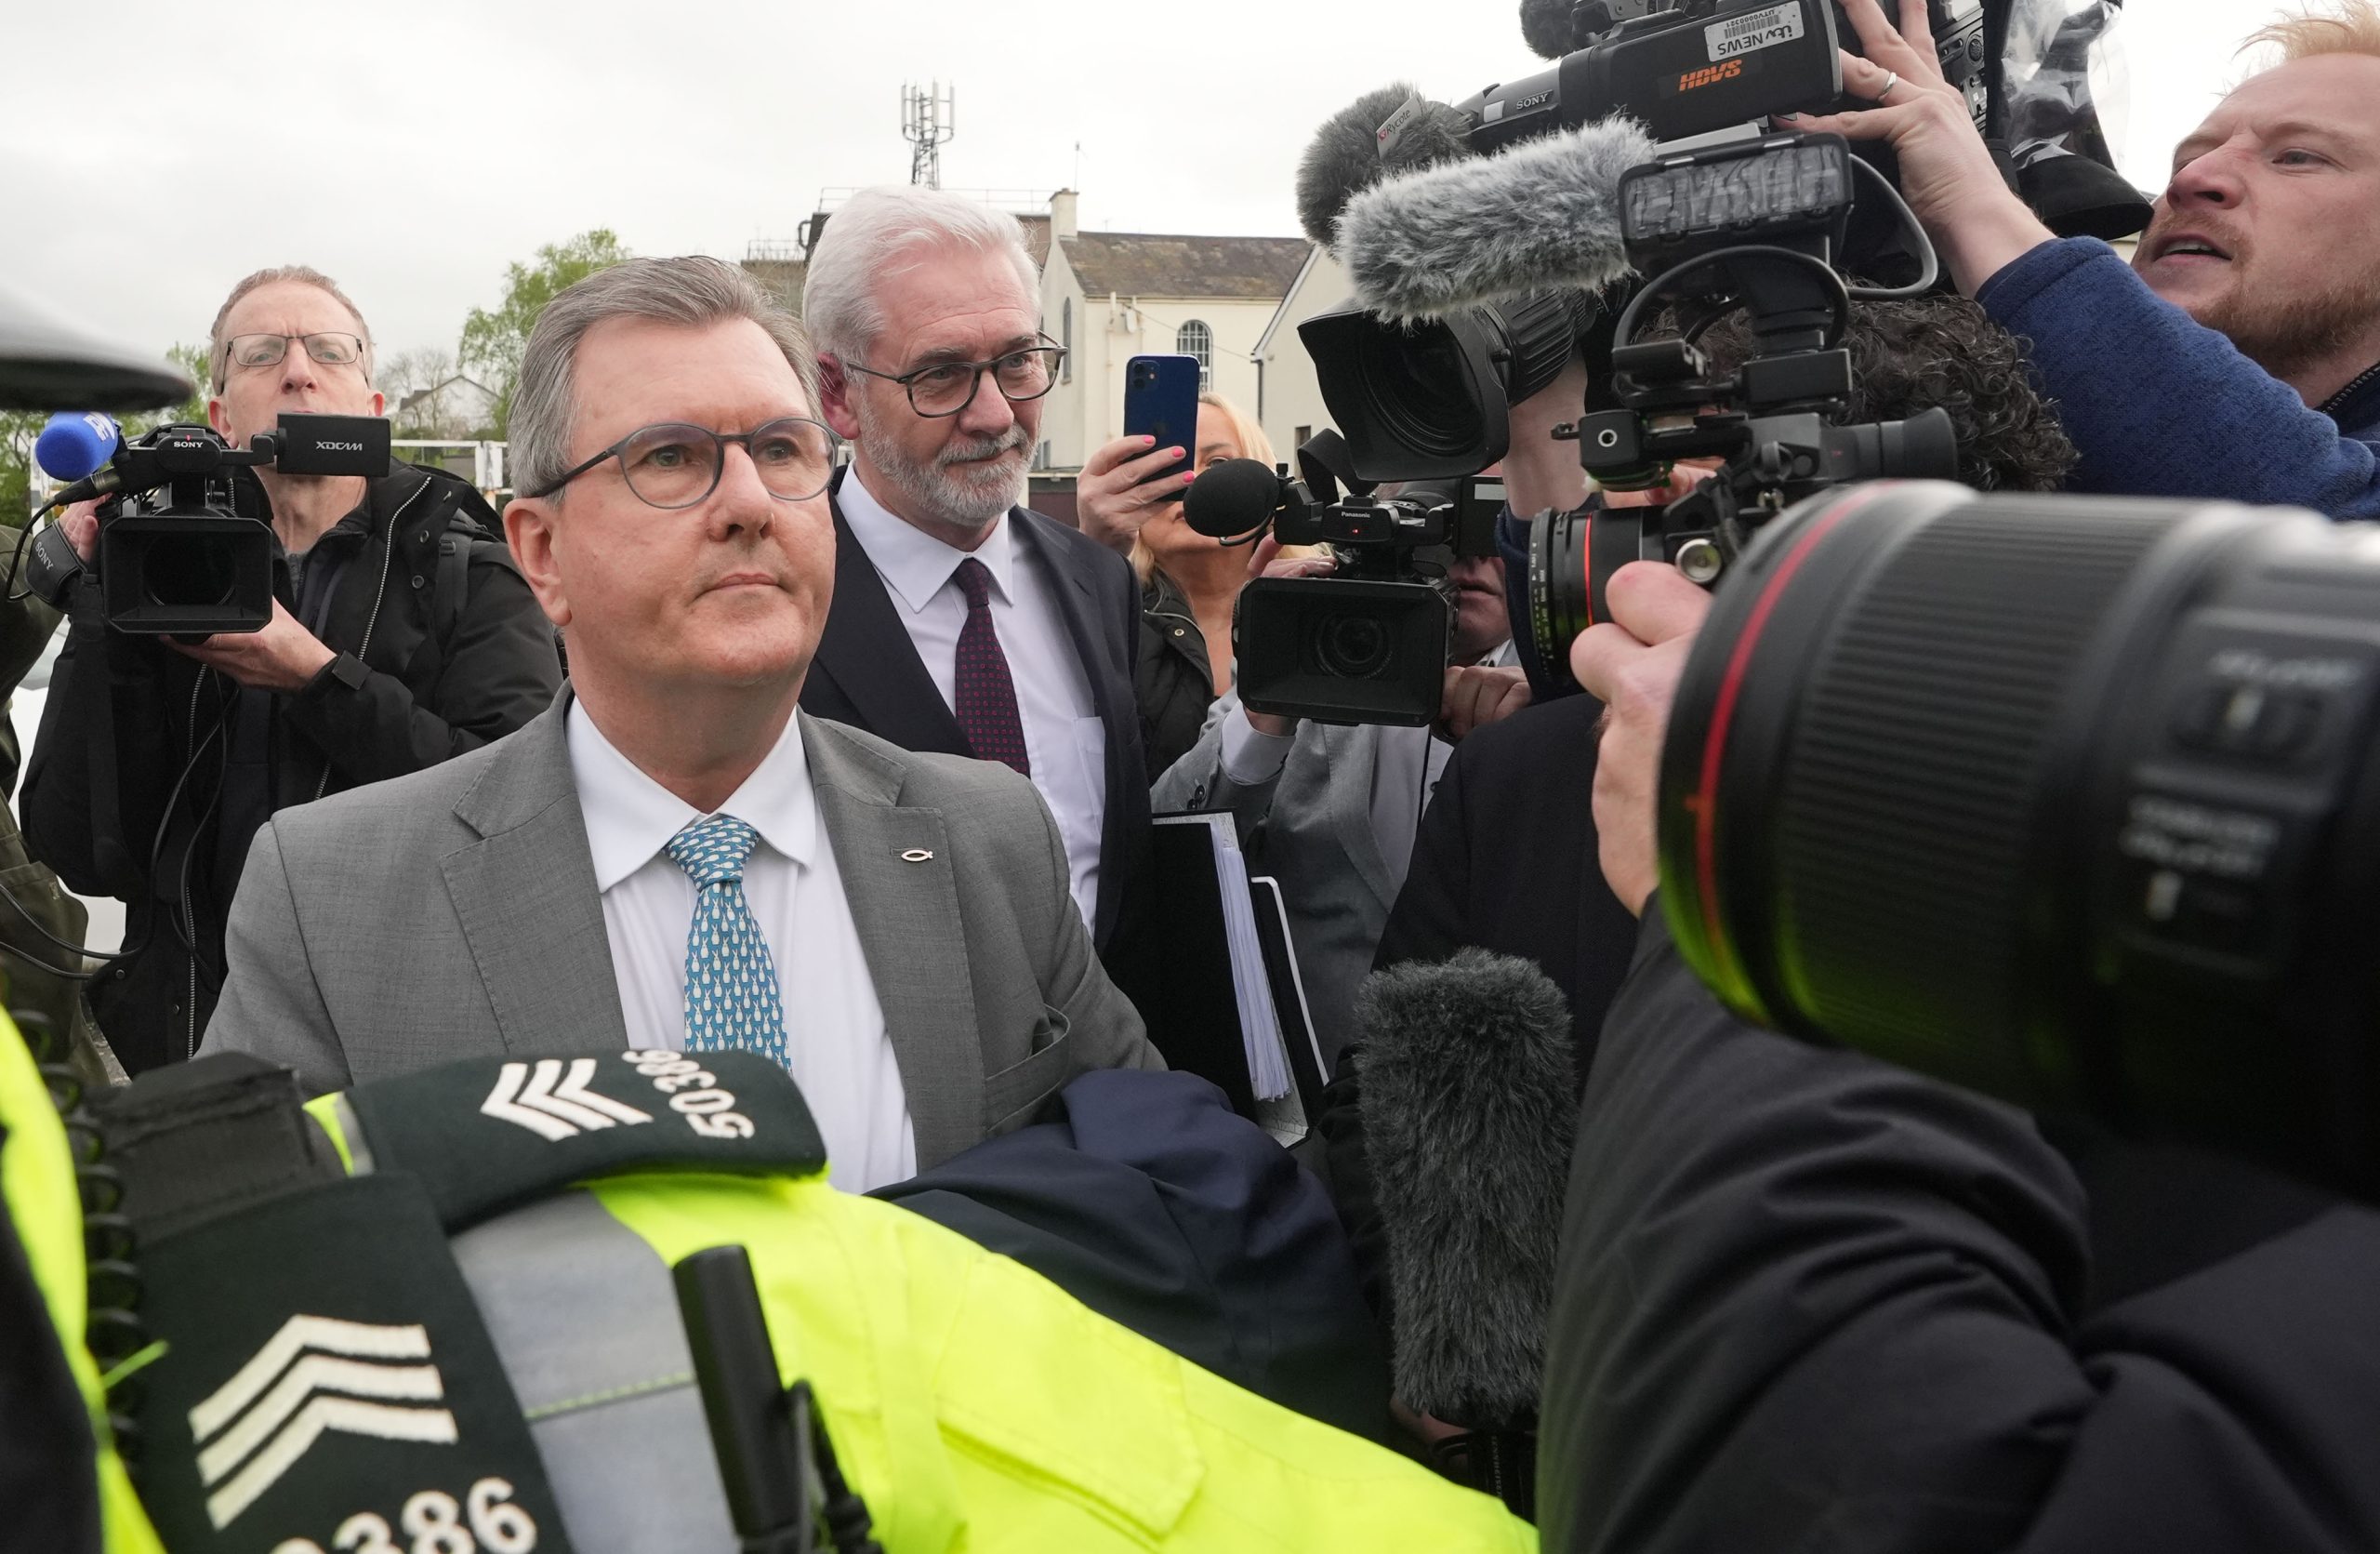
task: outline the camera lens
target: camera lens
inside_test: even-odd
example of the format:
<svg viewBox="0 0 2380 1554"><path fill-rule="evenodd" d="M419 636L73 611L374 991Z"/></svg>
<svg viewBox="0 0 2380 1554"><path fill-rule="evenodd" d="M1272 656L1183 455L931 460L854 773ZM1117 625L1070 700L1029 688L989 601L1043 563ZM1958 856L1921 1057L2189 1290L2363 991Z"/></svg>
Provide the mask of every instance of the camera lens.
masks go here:
<svg viewBox="0 0 2380 1554"><path fill-rule="evenodd" d="M1864 1051L2027 1106L2092 1116L2128 1131L2231 1149L2361 1191L2380 1190L2380 986L2365 938L2380 900L2380 552L2364 526L2218 504L1981 495L1944 483L1853 486L1810 498L1765 527L1720 588L1678 685L1662 757L1659 808L1662 900L1680 950L1724 1000L1749 1018Z"/></svg>
<svg viewBox="0 0 2380 1554"><path fill-rule="evenodd" d="M1395 638L1380 618L1365 613L1326 616L1316 623L1315 655L1318 667L1326 673L1344 679L1366 680L1379 677L1388 669L1394 655Z"/></svg>
<svg viewBox="0 0 2380 1554"><path fill-rule="evenodd" d="M1372 681L1382 673L1397 652L1397 642L1378 617L1362 614L1342 614L1314 622L1314 661L1321 665L1321 671L1346 681Z"/></svg>
<svg viewBox="0 0 2380 1554"><path fill-rule="evenodd" d="M151 536L142 547L139 565L142 595L152 604L181 608L229 605L236 585L235 559L221 536L210 535L187 537Z"/></svg>

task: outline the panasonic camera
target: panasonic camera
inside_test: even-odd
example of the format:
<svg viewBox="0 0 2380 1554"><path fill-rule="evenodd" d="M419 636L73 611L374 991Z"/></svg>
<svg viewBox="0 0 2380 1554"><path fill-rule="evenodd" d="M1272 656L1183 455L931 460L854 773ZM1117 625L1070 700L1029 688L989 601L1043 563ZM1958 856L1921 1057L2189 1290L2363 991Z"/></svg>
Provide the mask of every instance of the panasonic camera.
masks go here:
<svg viewBox="0 0 2380 1554"><path fill-rule="evenodd" d="M1203 472L1184 496L1183 518L1196 531L1236 543L1254 543L1269 529L1284 546L1329 545L1337 564L1329 577L1254 579L1236 597L1234 629L1236 685L1243 704L1252 711L1333 723L1426 726L1440 711L1453 622L1448 575L1456 560L1495 554L1494 527L1505 499L1501 481L1478 477L1379 487L1352 476L1336 434L1322 432L1299 450L1301 478L1292 479L1252 459L1226 460Z"/></svg>
<svg viewBox="0 0 2380 1554"><path fill-rule="evenodd" d="M269 524L258 516L258 494L243 472L267 466L287 474L380 477L390 471L390 429L385 418L285 413L273 430L253 437L247 449L237 449L206 425L167 424L121 446L104 468L60 494L57 506L103 496L91 569L99 584L104 618L112 628L128 633L186 637L259 631L271 619L275 539ZM34 540L26 569L31 591L61 610L85 568L62 529L53 524Z"/></svg>

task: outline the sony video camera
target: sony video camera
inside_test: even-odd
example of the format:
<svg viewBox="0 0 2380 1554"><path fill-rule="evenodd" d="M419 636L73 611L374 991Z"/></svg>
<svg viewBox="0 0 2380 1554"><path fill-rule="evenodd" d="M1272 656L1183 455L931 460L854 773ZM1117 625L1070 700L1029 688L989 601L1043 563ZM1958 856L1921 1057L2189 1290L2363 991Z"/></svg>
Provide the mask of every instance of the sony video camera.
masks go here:
<svg viewBox="0 0 2380 1554"><path fill-rule="evenodd" d="M1950 418L1938 406L1905 420L1841 425L1853 392L1850 355L1838 342L1855 298L1885 295L1847 286L1831 262L1849 216L1857 161L1839 136L1791 133L1673 155L1630 172L1621 182L1622 237L1645 282L1616 324L1611 352L1612 388L1623 407L1583 416L1574 428L1582 464L1606 493L1665 488L1677 460L1714 458L1723 462L1687 495L1662 505L1611 507L1599 498L1575 512L1540 514L1532 523L1528 587L1530 632L1549 671L1567 663L1570 641L1607 616L1604 591L1610 574L1634 560L1666 561L1703 586L1714 585L1742 551L1750 532L1793 503L1835 485L1883 478L1955 478L1958 464ZM1739 312L1748 313L1754 353L1735 372L1715 373L1692 341L1707 326ZM1679 312L1679 337L1638 342L1635 326L1664 299Z"/></svg>
<svg viewBox="0 0 2380 1554"><path fill-rule="evenodd" d="M188 637L258 631L271 620L273 599L273 535L237 480L242 470L269 466L287 474L381 477L390 470L390 427L383 418L284 412L272 432L258 433L243 451L203 424L167 424L116 447L105 466L58 493L52 507L104 496L93 563L107 623L126 633ZM34 540L26 569L30 591L62 610L84 567L62 529L52 524Z"/></svg>
<svg viewBox="0 0 2380 1554"><path fill-rule="evenodd" d="M1326 431L1298 451L1302 478L1291 479L1252 459L1225 460L1201 474L1184 496L1183 518L1196 531L1236 543L1254 543L1269 527L1283 545L1329 545L1336 554L1336 572L1328 578L1257 578L1242 588L1234 609L1235 681L1243 704L1252 711L1334 723L1425 726L1440 712L1453 620L1446 574L1457 560L1495 553L1494 525L1505 501L1501 481L1482 478L1411 483L1388 493L1352 475L1341 440Z"/></svg>
<svg viewBox="0 0 2380 1554"><path fill-rule="evenodd" d="M1553 67L1521 80L1492 85L1455 106L1470 119L1473 147L1484 152L1620 113L1637 118L1660 143L1678 141L1789 111L1825 112L1837 105L1842 91L1838 46L1861 50L1837 0L1577 0L1567 7L1567 38L1561 38L1561 7L1524 7L1524 22L1535 42L1565 50ZM1978 133L1985 129L1989 108L1983 0L1928 0L1928 20L1945 79L1963 89ZM1535 34L1547 26L1558 35L1551 40Z"/></svg>
<svg viewBox="0 0 2380 1554"><path fill-rule="evenodd" d="M1551 70L1477 93L1453 109L1472 151L1494 155L1527 141L1620 115L1642 122L1660 147L1731 132L1752 139L1773 115L1844 107L1839 46L1859 49L1834 0L1583 0L1565 13L1567 44L1540 36L1547 7L1524 6L1524 26L1540 48L1571 47ZM1599 319L1594 299L1549 277L1544 291L1408 326L1354 306L1314 317L1299 326L1331 417L1347 439L1358 472L1371 481L1442 477L1487 468L1504 455L1509 407L1548 385ZM1947 77L1962 86L1979 128L1989 110L1982 0L1932 0L1928 12ZM1890 212L1859 207L1834 238L1834 258L1865 276L1905 281L1927 267ZM1417 102L1379 127L1382 161L1396 161L1400 136L1420 132L1408 117L1428 107ZM1887 150L1864 146L1852 154L1869 159L1890 183L1896 173Z"/></svg>

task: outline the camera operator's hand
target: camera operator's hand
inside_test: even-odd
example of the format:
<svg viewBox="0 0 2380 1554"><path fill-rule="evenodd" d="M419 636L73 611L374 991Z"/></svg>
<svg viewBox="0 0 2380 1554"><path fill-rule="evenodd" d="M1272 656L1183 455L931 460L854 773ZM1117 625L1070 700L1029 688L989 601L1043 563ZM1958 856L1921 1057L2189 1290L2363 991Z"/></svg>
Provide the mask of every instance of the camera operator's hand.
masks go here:
<svg viewBox="0 0 2380 1554"><path fill-rule="evenodd" d="M60 512L57 522L80 560L87 567L94 556L99 521L98 515L99 500L70 504Z"/></svg>
<svg viewBox="0 0 2380 1554"><path fill-rule="evenodd" d="M1281 545L1276 536L1269 531L1252 547L1248 574L1251 580L1261 577L1284 578L1327 577L1335 571L1335 560L1328 554L1280 557ZM1300 719L1242 709L1251 726L1262 734L1284 737L1294 735Z"/></svg>
<svg viewBox="0 0 2380 1554"><path fill-rule="evenodd" d="M1900 0L1900 30L1896 31L1877 0L1842 0L1868 58L1843 53L1843 78L1845 94L1878 101L1876 109L1789 119L1795 129L1835 132L1854 140L1886 139L1899 157L1901 193L1932 238L1960 289L1970 297L1999 270L2054 235L2007 186L1976 129L1961 90L1946 82L1934 49L1925 0Z"/></svg>
<svg viewBox="0 0 2380 1554"><path fill-rule="evenodd" d="M1181 446L1155 447L1155 439L1142 434L1117 438L1103 445L1087 458L1076 482L1077 510L1082 532L1120 553L1129 551L1141 528L1183 493L1195 476L1195 470L1158 479L1145 478L1186 456Z"/></svg>
<svg viewBox="0 0 2380 1554"><path fill-rule="evenodd" d="M270 622L256 632L214 634L192 645L167 640L167 646L229 676L245 687L292 694L307 685L337 655L301 624L276 599Z"/></svg>
<svg viewBox="0 0 2380 1554"><path fill-rule="evenodd" d="M1450 743L1458 742L1475 730L1500 721L1530 705L1532 697L1524 668L1458 664L1446 670L1443 704L1436 732Z"/></svg>
<svg viewBox="0 0 2380 1554"><path fill-rule="evenodd" d="M1711 596L1669 565L1638 561L1614 573L1606 588L1612 620L1593 625L1571 645L1570 665L1578 683L1605 704L1593 796L1600 859L1607 883L1632 913L1640 914L1658 880L1657 804L1660 751L1675 686L1697 632L1710 607Z"/></svg>

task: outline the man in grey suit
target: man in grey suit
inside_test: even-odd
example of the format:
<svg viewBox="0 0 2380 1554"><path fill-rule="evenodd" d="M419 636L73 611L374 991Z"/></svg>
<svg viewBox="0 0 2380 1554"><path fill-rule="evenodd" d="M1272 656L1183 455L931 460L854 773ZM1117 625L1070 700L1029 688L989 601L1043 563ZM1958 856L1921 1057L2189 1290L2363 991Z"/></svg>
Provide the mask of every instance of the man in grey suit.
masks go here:
<svg viewBox="0 0 2380 1554"><path fill-rule="evenodd" d="M1104 977L1072 897L1062 839L1030 783L1000 765L906 750L796 709L833 591L835 536L826 491L834 441L813 416L817 368L800 327L730 264L691 259L632 261L580 282L548 305L525 352L510 425L518 496L504 513L509 542L543 608L567 638L572 681L553 708L513 737L431 770L280 814L259 832L229 925L229 977L205 1043L293 1065L311 1092L383 1078L469 1055L751 1048L779 1058L800 1081L826 1139L837 1185L859 1190L898 1179L1025 1121L1074 1074L1096 1067L1161 1067L1134 1010Z"/></svg>
<svg viewBox="0 0 2380 1554"><path fill-rule="evenodd" d="M1233 691L1213 704L1197 743L1153 784L1152 807L1157 811L1229 810L1235 815L1253 872L1277 877L1326 1070L1353 1034L1348 1023L1355 989L1367 974L1408 867L1426 794L1451 751L1451 740L1528 704L1529 690L1520 669L1502 666L1511 644L1501 560L1486 556L1451 564L1455 622L1440 722L1434 729L1329 724L1246 711ZM1270 562L1263 570L1274 578L1328 574L1333 564L1324 558Z"/></svg>

